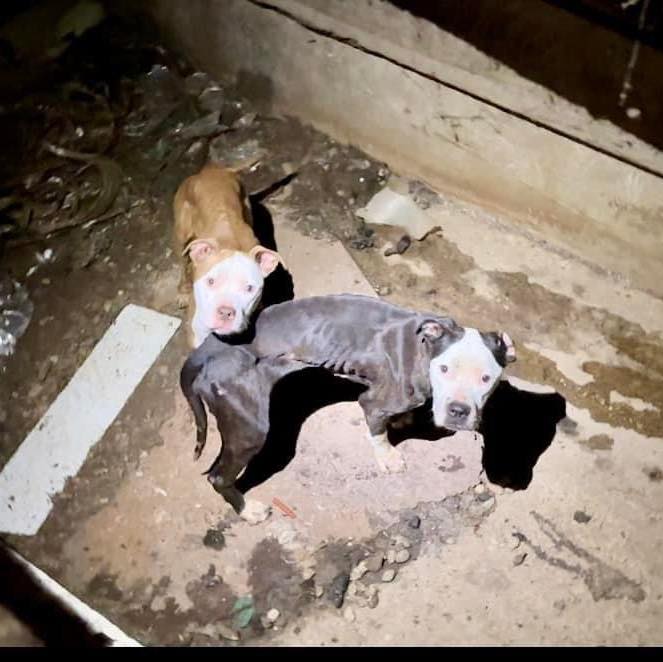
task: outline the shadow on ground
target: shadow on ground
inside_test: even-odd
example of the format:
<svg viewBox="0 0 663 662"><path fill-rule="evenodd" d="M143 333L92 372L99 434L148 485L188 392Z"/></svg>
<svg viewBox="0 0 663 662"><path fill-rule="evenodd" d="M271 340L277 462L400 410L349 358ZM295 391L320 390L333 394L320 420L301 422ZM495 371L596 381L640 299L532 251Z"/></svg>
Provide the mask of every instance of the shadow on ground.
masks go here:
<svg viewBox="0 0 663 662"><path fill-rule="evenodd" d="M566 400L558 393L540 394L517 388L506 381L502 381L485 406L480 430L484 440L482 463L488 479L495 484L517 490L527 489L532 479L534 466L553 441L557 425L566 415ZM272 393L270 405L270 429L264 448L252 459L236 486L244 493L262 483L287 466L295 456L298 438L303 422L317 410L336 403L356 401L364 387L333 375L322 369L310 368L287 376L276 385ZM413 423L405 428L389 430L389 440L395 446L411 438L433 441L449 436L454 433L433 425L430 403L413 411Z"/></svg>

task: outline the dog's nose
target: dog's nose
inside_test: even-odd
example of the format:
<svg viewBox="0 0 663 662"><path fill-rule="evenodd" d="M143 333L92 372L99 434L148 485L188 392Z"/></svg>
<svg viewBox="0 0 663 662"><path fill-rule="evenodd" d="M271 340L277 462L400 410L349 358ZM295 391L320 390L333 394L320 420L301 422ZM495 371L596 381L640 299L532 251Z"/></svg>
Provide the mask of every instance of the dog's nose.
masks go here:
<svg viewBox="0 0 663 662"><path fill-rule="evenodd" d="M232 321L235 316L235 310L231 307L226 306L218 307L218 315L221 320L226 321Z"/></svg>
<svg viewBox="0 0 663 662"><path fill-rule="evenodd" d="M471 408L468 405L458 401L454 401L449 404L447 409L450 416L457 419L467 418L471 412Z"/></svg>

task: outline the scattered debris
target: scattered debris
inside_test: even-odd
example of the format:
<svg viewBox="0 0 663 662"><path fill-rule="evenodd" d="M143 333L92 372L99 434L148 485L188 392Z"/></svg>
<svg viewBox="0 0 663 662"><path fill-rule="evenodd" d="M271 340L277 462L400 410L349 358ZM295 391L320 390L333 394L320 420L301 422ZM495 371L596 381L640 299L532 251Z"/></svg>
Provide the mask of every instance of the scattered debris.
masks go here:
<svg viewBox="0 0 663 662"><path fill-rule="evenodd" d="M402 535L395 535L392 540L393 545L397 547L407 548L411 547L411 541L406 537Z"/></svg>
<svg viewBox="0 0 663 662"><path fill-rule="evenodd" d="M411 556L410 552L406 548L401 550L397 551L394 558L395 562L401 564L407 562Z"/></svg>
<svg viewBox="0 0 663 662"><path fill-rule="evenodd" d="M392 582L396 576L396 570L392 568L390 568L385 570L381 576L381 581L387 583Z"/></svg>
<svg viewBox="0 0 663 662"><path fill-rule="evenodd" d="M266 617L269 622L274 623L277 621L280 615L280 611L276 608L272 608L266 613Z"/></svg>
<svg viewBox="0 0 663 662"><path fill-rule="evenodd" d="M381 553L376 553L366 558L363 562L369 572L378 572L382 568L384 561L384 555Z"/></svg>
<svg viewBox="0 0 663 662"><path fill-rule="evenodd" d="M203 544L207 547L217 550L223 549L225 545L225 537L221 531L214 529L208 529L203 539Z"/></svg>
<svg viewBox="0 0 663 662"><path fill-rule="evenodd" d="M237 599L232 609L233 617L233 625L238 629L244 629L249 625L255 613L255 607L251 596L246 596Z"/></svg>
<svg viewBox="0 0 663 662"><path fill-rule="evenodd" d="M362 560L353 568L350 574L350 581L356 581L362 578L369 570L368 566L365 560Z"/></svg>
<svg viewBox="0 0 663 662"><path fill-rule="evenodd" d="M327 595L329 600L336 608L340 608L343 604L344 600L350 581L349 573L342 573L336 576L327 590Z"/></svg>
<svg viewBox="0 0 663 662"><path fill-rule="evenodd" d="M409 236L421 241L432 232L441 228L423 211L419 208L411 198L396 192L387 186L376 194L370 201L366 207L357 210L357 215L367 223L378 225L385 225L398 227L404 230Z"/></svg>
<svg viewBox="0 0 663 662"><path fill-rule="evenodd" d="M375 246L374 230L367 227L365 223L362 222L358 227L356 235L350 238L350 244L353 249L358 250L364 250Z"/></svg>
<svg viewBox="0 0 663 662"><path fill-rule="evenodd" d="M14 351L18 340L25 332L30 322L33 311L33 305L25 289L17 282L7 276L0 279L0 356L10 356Z"/></svg>
<svg viewBox="0 0 663 662"><path fill-rule="evenodd" d="M587 523L592 519L590 515L581 510L577 510L574 514L573 518L577 523L581 523L583 524Z"/></svg>
<svg viewBox="0 0 663 662"><path fill-rule="evenodd" d="M214 625L219 635L219 636L225 639L233 641L238 641L240 638L238 633L233 629L223 623L219 622Z"/></svg>
<svg viewBox="0 0 663 662"><path fill-rule="evenodd" d="M233 129L247 128L251 126L255 121L258 113L252 112L248 112L239 117L232 125Z"/></svg>
<svg viewBox="0 0 663 662"><path fill-rule="evenodd" d="M523 564L527 556L527 552L523 552L516 555L513 560L513 567L517 567Z"/></svg>
<svg viewBox="0 0 663 662"><path fill-rule="evenodd" d="M411 240L408 235L404 235L396 244L395 246L389 245L385 248L384 255L388 257L396 254L401 255L409 248L411 244Z"/></svg>
<svg viewBox="0 0 663 662"><path fill-rule="evenodd" d="M481 502L486 502L494 498L492 494L488 491L485 488L484 490L480 490L477 494L477 500Z"/></svg>
<svg viewBox="0 0 663 662"><path fill-rule="evenodd" d="M408 517L407 522L408 526L413 529L417 529L420 527L421 523L421 519L420 517L416 515L411 515L413 516Z"/></svg>
<svg viewBox="0 0 663 662"><path fill-rule="evenodd" d="M223 134L211 142L209 148L209 156L210 160L223 166L237 168L244 164L256 164L266 156L266 151L260 145L259 141L255 139L251 139L236 146L230 146L224 138Z"/></svg>
<svg viewBox="0 0 663 662"><path fill-rule="evenodd" d="M217 135L229 128L220 122L220 111L212 111L212 112L197 119L186 126L177 127L173 134L184 140L193 140L197 138L203 138Z"/></svg>
<svg viewBox="0 0 663 662"><path fill-rule="evenodd" d="M297 517L295 511L282 501L275 496L272 501L273 505L281 511L285 516L293 519Z"/></svg>

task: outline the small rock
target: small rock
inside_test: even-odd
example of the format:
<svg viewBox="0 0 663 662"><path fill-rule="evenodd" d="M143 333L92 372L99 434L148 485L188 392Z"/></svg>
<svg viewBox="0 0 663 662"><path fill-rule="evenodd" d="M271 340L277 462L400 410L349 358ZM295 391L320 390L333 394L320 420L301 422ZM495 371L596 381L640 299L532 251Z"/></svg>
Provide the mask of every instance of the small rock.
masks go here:
<svg viewBox="0 0 663 662"><path fill-rule="evenodd" d="M421 520L419 516L415 515L412 516L407 519L407 523L410 528L417 529L419 528L421 524Z"/></svg>
<svg viewBox="0 0 663 662"><path fill-rule="evenodd" d="M376 608L379 602L379 595L377 592L372 594L368 596L367 606L371 609L372 609Z"/></svg>
<svg viewBox="0 0 663 662"><path fill-rule="evenodd" d="M486 502L494 498L493 497L484 487L484 490L478 493L477 496L477 500L481 502Z"/></svg>
<svg viewBox="0 0 663 662"><path fill-rule="evenodd" d="M573 519L578 523L584 524L588 523L591 519L591 516L586 513L583 511L577 510L574 514Z"/></svg>
<svg viewBox="0 0 663 662"><path fill-rule="evenodd" d="M308 567L309 568L305 568L302 572L302 578L305 582L311 579L315 576L316 572L314 568Z"/></svg>
<svg viewBox="0 0 663 662"><path fill-rule="evenodd" d="M395 550L391 549L387 551L386 559L387 563L391 564L395 562L395 558L396 554Z"/></svg>
<svg viewBox="0 0 663 662"><path fill-rule="evenodd" d="M354 611L351 607L346 607L343 613L344 618L349 622L354 622L356 618Z"/></svg>
<svg viewBox="0 0 663 662"><path fill-rule="evenodd" d="M269 620L266 615L264 615L260 617L260 623L264 629L268 629L272 628L274 624L270 621Z"/></svg>
<svg viewBox="0 0 663 662"><path fill-rule="evenodd" d="M626 114L629 119L638 119L640 118L642 113L640 109L634 107L630 107L626 110Z"/></svg>
<svg viewBox="0 0 663 662"><path fill-rule="evenodd" d="M216 623L216 629L218 633L222 638L234 641L238 641L240 637L236 631L222 623Z"/></svg>
<svg viewBox="0 0 663 662"><path fill-rule="evenodd" d="M384 561L384 556L382 553L378 553L371 556L363 561L369 572L378 572L382 568Z"/></svg>
<svg viewBox="0 0 663 662"><path fill-rule="evenodd" d="M321 598L324 593L324 589L321 585L316 585L314 589L314 594L316 598Z"/></svg>
<svg viewBox="0 0 663 662"><path fill-rule="evenodd" d="M393 536L393 542L394 546L398 547L407 548L411 547L411 541L407 538L401 535Z"/></svg>
<svg viewBox="0 0 663 662"><path fill-rule="evenodd" d="M386 583L391 582L393 581L396 575L396 570L392 568L386 569L383 573L381 577L381 581Z"/></svg>
<svg viewBox="0 0 663 662"><path fill-rule="evenodd" d="M345 573L341 573L335 577L328 589L328 598L336 608L340 608L342 606L349 583L349 574Z"/></svg>
<svg viewBox="0 0 663 662"><path fill-rule="evenodd" d="M558 424L558 428L563 432L570 435L577 434L578 424L566 415Z"/></svg>
<svg viewBox="0 0 663 662"><path fill-rule="evenodd" d="M385 249L383 254L387 257L398 254L399 255L403 254L411 245L411 238L407 235L405 235L394 245L390 243Z"/></svg>
<svg viewBox="0 0 663 662"><path fill-rule="evenodd" d="M268 610L266 614L266 617L268 621L272 623L276 622L280 615L280 611L275 608L271 608L273 609Z"/></svg>
<svg viewBox="0 0 663 662"><path fill-rule="evenodd" d="M368 572L368 568L366 563L363 559L353 568L350 574L350 581L356 581L360 579Z"/></svg>
<svg viewBox="0 0 663 662"><path fill-rule="evenodd" d="M410 559L411 555L408 549L403 549L398 551L395 555L395 559L396 563L404 563L406 562Z"/></svg>
<svg viewBox="0 0 663 662"><path fill-rule="evenodd" d="M518 554L514 557L513 562L514 567L517 567L521 565L525 560L527 556L527 555L528 554L525 552Z"/></svg>
<svg viewBox="0 0 663 662"><path fill-rule="evenodd" d="M225 538L222 532L215 529L208 529L203 539L203 544L207 547L218 550L222 549L225 545Z"/></svg>
<svg viewBox="0 0 663 662"><path fill-rule="evenodd" d="M482 483L478 483L474 488L475 493L478 494L482 494L486 492L486 486Z"/></svg>

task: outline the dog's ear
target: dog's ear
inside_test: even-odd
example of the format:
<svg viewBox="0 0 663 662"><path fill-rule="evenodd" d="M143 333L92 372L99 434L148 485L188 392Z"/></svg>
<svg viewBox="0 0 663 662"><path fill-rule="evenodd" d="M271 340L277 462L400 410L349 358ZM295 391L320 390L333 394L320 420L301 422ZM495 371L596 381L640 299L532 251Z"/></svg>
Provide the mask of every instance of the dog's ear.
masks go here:
<svg viewBox="0 0 663 662"><path fill-rule="evenodd" d="M279 263L285 267L283 260L280 255L276 252L259 245L251 249L249 253L252 258L256 261L264 277L267 276L275 270Z"/></svg>
<svg viewBox="0 0 663 662"><path fill-rule="evenodd" d="M197 263L208 257L210 255L216 250L214 244L210 241L200 239L202 240L195 240L189 243L184 249L182 255L184 256L188 255L193 262Z"/></svg>
<svg viewBox="0 0 663 662"><path fill-rule="evenodd" d="M423 335L423 340L434 341L446 336L456 337L462 333L462 329L452 318L431 318L423 321L416 333Z"/></svg>
<svg viewBox="0 0 663 662"><path fill-rule="evenodd" d="M516 353L514 344L509 335L505 332L490 332L488 333L482 333L481 335L485 343L491 351L500 365L504 367L508 364L516 361Z"/></svg>

